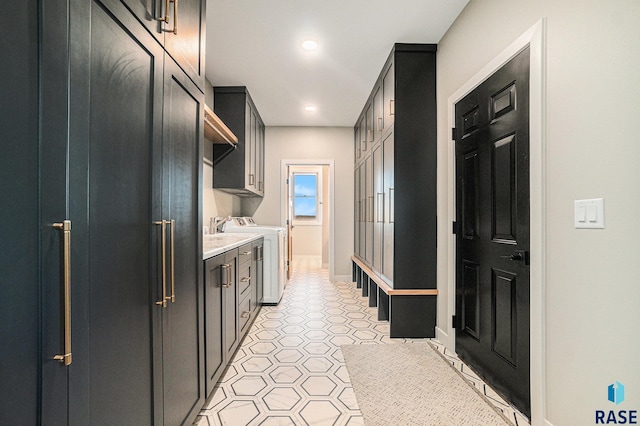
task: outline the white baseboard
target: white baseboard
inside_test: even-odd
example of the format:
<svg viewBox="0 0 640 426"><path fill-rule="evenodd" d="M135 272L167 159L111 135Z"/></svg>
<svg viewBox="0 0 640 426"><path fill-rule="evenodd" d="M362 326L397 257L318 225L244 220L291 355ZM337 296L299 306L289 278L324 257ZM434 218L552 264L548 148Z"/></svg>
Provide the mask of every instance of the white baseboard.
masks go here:
<svg viewBox="0 0 640 426"><path fill-rule="evenodd" d="M436 330L436 340L448 347L449 343L449 335L439 327L436 327L435 332Z"/></svg>

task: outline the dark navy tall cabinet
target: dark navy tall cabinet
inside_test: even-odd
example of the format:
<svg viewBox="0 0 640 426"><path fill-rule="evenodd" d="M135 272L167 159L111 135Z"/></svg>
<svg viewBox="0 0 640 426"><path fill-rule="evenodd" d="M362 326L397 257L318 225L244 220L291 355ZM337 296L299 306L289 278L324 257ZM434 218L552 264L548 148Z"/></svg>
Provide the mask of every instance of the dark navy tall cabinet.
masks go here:
<svg viewBox="0 0 640 426"><path fill-rule="evenodd" d="M2 67L2 179L0 186L2 201L1 289L6 298L1 313L1 336L0 424L191 424L204 401L203 310L201 212L203 94L200 80L186 60L167 48L170 42L149 30L124 0L72 0L65 2L27 0L12 9L3 29L2 45L9 67ZM197 22L196 28L182 27L186 34L203 32L204 0L180 12L186 22Z"/></svg>

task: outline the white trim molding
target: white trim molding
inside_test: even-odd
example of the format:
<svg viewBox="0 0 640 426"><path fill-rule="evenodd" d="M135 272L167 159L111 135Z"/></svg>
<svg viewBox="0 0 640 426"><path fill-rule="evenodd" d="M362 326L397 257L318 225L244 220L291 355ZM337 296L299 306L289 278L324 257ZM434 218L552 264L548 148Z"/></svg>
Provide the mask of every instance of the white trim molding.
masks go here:
<svg viewBox="0 0 640 426"><path fill-rule="evenodd" d="M498 55L448 98L448 128L455 128L455 104L526 47L530 47L530 251L530 336L531 364L530 368L531 380L531 426L550 425L546 418L546 402L545 398L546 378L546 315L545 310L546 284L546 222L545 218L546 206L546 46L546 19L543 18ZM449 232L447 261L448 275L448 318L455 314L456 246L455 236ZM454 222L456 217L455 192L455 144L450 140L448 151L448 168L449 172L447 180L448 200L448 223ZM448 336L445 329L437 328L438 336L448 349L455 351L455 334L452 330Z"/></svg>
<svg viewBox="0 0 640 426"><path fill-rule="evenodd" d="M286 227L286 219L287 215L286 206L286 202L288 199L287 191L285 182L288 177L287 172L288 166L329 166L329 172L328 183L329 193L328 199L329 205L328 209L329 213L328 223L329 225L329 270L330 280L335 281L343 276L335 276L335 226L334 222L335 214L335 160L331 159L281 159L280 210L281 226Z"/></svg>

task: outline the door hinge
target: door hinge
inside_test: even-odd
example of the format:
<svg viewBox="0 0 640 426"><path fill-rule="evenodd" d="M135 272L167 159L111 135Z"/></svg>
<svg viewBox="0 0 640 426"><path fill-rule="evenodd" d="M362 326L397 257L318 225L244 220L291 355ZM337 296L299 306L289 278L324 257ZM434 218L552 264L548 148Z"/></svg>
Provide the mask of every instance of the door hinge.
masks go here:
<svg viewBox="0 0 640 426"><path fill-rule="evenodd" d="M456 139L456 128L452 128L451 140L452 139L454 142Z"/></svg>
<svg viewBox="0 0 640 426"><path fill-rule="evenodd" d="M452 317L452 328L457 328L457 317L458 316L454 315Z"/></svg>
<svg viewBox="0 0 640 426"><path fill-rule="evenodd" d="M458 234L459 230L458 222L454 221L452 223L452 234Z"/></svg>
<svg viewBox="0 0 640 426"><path fill-rule="evenodd" d="M287 177L286 182L287 186L289 184L289 180Z"/></svg>
<svg viewBox="0 0 640 426"><path fill-rule="evenodd" d="M286 221L286 225L288 226L290 222L288 218Z"/></svg>

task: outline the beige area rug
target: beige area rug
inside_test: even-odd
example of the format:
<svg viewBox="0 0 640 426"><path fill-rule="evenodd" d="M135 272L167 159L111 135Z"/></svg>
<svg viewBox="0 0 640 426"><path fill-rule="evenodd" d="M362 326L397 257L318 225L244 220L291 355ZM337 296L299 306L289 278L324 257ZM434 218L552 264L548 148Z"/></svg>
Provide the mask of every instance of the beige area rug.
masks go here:
<svg viewBox="0 0 640 426"><path fill-rule="evenodd" d="M413 425L431 425L444 426L475 425L482 426L512 424L500 413L474 388L428 343L417 342L401 344L378 344L346 345L341 347L354 392L366 426Z"/></svg>

